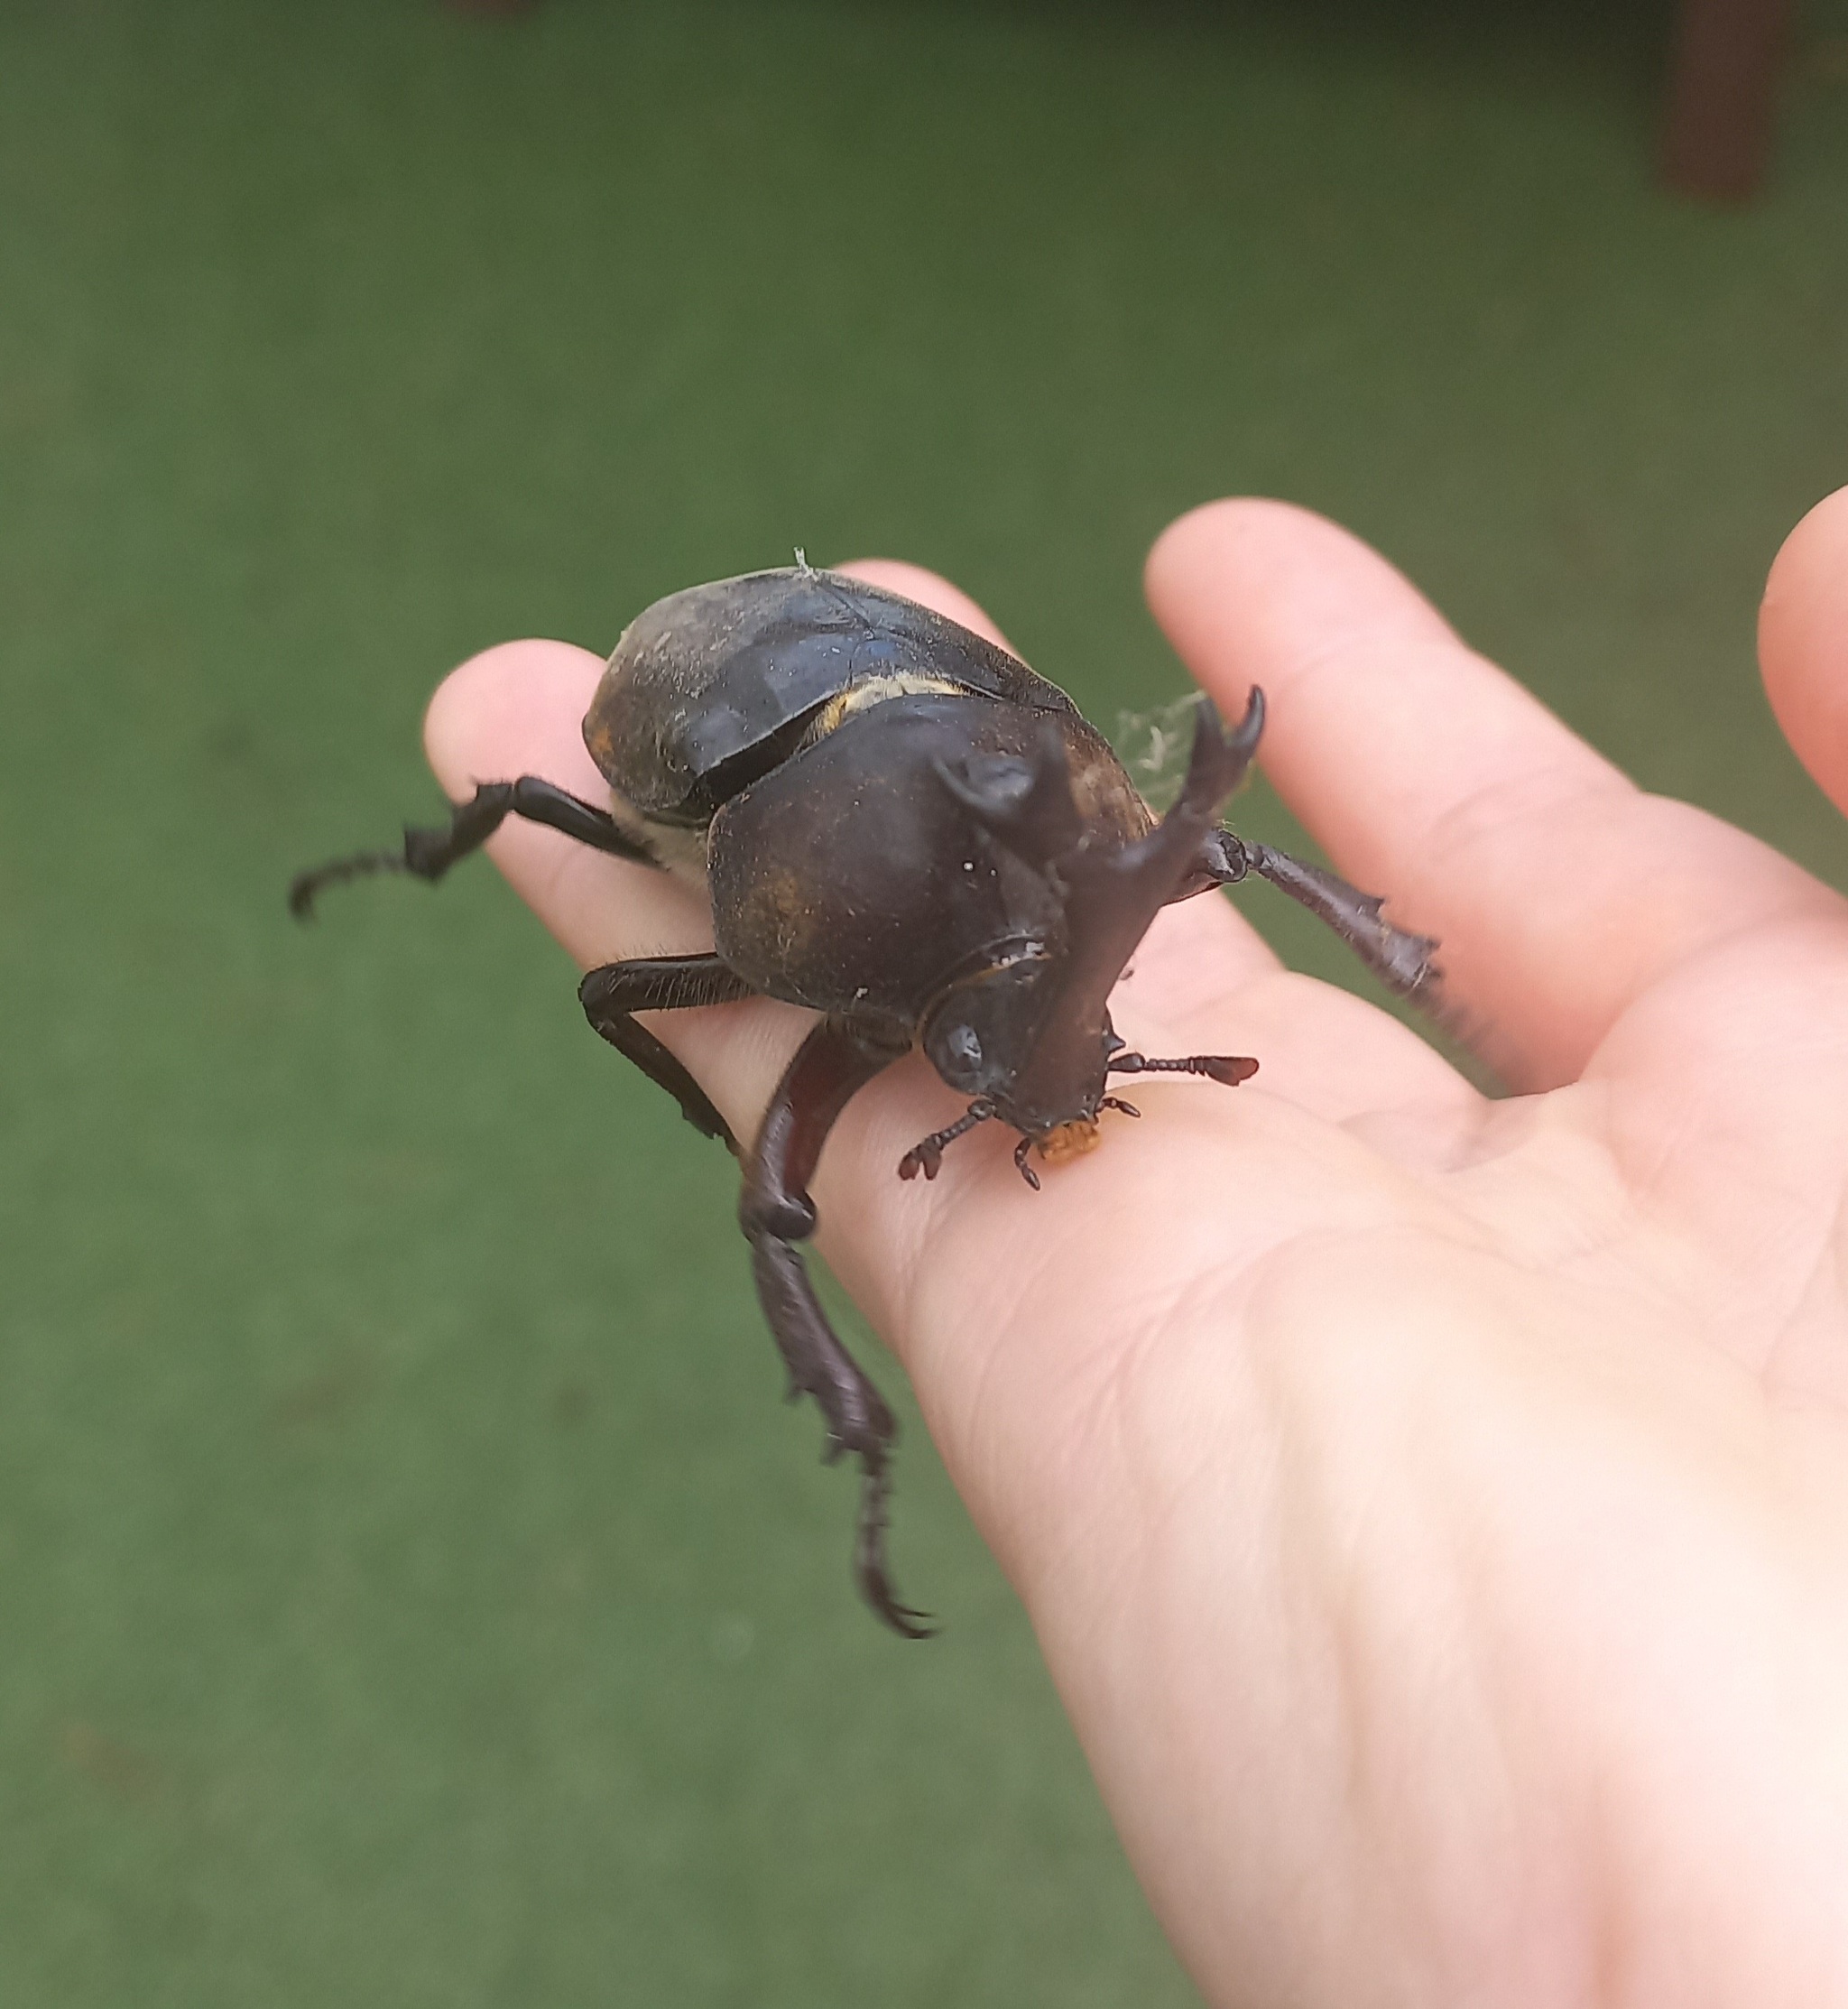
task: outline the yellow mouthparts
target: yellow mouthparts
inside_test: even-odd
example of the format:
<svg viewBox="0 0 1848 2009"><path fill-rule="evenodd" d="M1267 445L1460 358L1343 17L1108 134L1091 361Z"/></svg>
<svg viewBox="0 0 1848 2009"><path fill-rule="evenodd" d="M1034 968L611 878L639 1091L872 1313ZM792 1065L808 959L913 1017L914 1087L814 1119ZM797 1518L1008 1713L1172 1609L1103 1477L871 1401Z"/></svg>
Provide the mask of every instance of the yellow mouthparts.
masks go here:
<svg viewBox="0 0 1848 2009"><path fill-rule="evenodd" d="M1099 1128L1095 1119L1077 1119L1056 1126L1044 1137L1037 1141L1036 1148L1047 1164L1057 1165L1095 1150L1099 1141Z"/></svg>

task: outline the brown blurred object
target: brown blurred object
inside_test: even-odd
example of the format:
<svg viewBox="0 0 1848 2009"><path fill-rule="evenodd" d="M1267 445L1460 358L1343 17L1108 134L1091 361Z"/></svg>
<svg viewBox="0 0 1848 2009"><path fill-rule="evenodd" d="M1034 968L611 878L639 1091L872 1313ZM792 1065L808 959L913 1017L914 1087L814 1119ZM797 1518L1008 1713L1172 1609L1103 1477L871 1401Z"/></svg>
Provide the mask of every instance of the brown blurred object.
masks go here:
<svg viewBox="0 0 1848 2009"><path fill-rule="evenodd" d="M1756 192L1770 150L1779 90L1792 26L1793 0L1680 0L1662 154L1662 172L1670 186L1690 196L1718 201L1742 201Z"/></svg>
<svg viewBox="0 0 1848 2009"><path fill-rule="evenodd" d="M1675 30L1667 115L1660 156L1663 178L1676 190L1704 200L1744 202L1758 191L1770 152L1780 83L1790 41L1794 0L1681 0ZM535 12L540 0L444 0L452 12L482 15L511 15Z"/></svg>

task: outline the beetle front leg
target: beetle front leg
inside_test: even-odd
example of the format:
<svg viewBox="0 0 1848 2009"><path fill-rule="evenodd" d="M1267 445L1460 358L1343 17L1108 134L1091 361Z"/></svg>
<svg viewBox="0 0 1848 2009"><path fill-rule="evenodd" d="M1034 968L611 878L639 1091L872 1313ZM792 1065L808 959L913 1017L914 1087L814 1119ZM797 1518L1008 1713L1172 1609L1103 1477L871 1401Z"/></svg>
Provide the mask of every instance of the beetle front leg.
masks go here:
<svg viewBox="0 0 1848 2009"><path fill-rule="evenodd" d="M1250 1056L1199 1055L1177 1058L1151 1058L1124 1049L1113 1053L1106 1062L1106 1070L1131 1073L1176 1073L1203 1077L1235 1088L1258 1071L1258 1060Z"/></svg>
<svg viewBox="0 0 1848 2009"><path fill-rule="evenodd" d="M812 1236L818 1218L807 1189L826 1137L852 1095L900 1055L889 1047L869 1045L837 1021L824 1021L812 1031L789 1066L767 1109L745 1170L739 1219L749 1242L760 1301L789 1373L791 1394L808 1393L816 1399L827 1426L829 1461L848 1451L860 1458L863 1475L854 1562L855 1580L863 1596L886 1625L908 1638L929 1636L923 1615L897 1602L884 1557L890 1456L897 1437L897 1423L886 1403L830 1327L795 1245Z"/></svg>
<svg viewBox="0 0 1848 2009"><path fill-rule="evenodd" d="M930 1134L904 1154L898 1166L899 1178L910 1181L921 1170L927 1180L934 1180L939 1171L944 1149L977 1125L995 1118L999 1113L993 1103L984 1096L972 1102L965 1115L952 1125Z"/></svg>
<svg viewBox="0 0 1848 2009"><path fill-rule="evenodd" d="M1383 899L1364 893L1334 874L1270 846L1240 838L1227 829L1210 832L1198 874L1183 886L1182 898L1214 885L1236 885L1253 871L1307 908L1345 941L1365 966L1397 995L1420 1004L1432 1004L1441 974L1433 959L1437 940L1398 929L1382 919Z"/></svg>

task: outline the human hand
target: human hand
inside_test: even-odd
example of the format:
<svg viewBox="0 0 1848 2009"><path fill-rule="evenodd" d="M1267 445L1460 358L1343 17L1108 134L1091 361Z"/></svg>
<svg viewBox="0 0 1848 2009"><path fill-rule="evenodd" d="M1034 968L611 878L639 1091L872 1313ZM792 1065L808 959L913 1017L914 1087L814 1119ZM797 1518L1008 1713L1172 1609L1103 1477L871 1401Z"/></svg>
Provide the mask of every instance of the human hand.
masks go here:
<svg viewBox="0 0 1848 2009"><path fill-rule="evenodd" d="M1440 939L1448 995L1520 1097L1487 1101L1411 1032L1350 995L1284 970L1225 900L1164 911L1112 1004L1119 1030L1141 1051L1253 1052L1262 1071L1234 1095L1197 1081L1138 1080L1143 1117L1028 1192L1001 1137L976 1133L929 1187L893 1177L900 1155L960 1106L916 1055L858 1096L831 1135L815 1186L823 1253L906 1365L946 1463L1022 1598L1131 1856L1171 1939L1215 2004L1815 2004L1848 1999L1848 903L1752 839L1686 806L1645 797L1457 638L1396 573L1332 525L1281 505L1235 502L1196 512L1163 536L1148 569L1157 618L1227 717L1261 682L1272 706L1262 764L1343 874L1391 897L1391 918ZM464 664L430 708L430 758L452 797L479 776L535 773L598 800L578 727L601 664L563 643L516 643ZM1848 490L1806 518L1774 568L1761 629L1766 680L1792 744L1825 791L1848 808ZM707 917L676 884L513 822L490 848L580 965L710 947ZM758 1001L651 1021L746 1137L808 1020ZM907 567L849 567L993 634L953 588Z"/></svg>

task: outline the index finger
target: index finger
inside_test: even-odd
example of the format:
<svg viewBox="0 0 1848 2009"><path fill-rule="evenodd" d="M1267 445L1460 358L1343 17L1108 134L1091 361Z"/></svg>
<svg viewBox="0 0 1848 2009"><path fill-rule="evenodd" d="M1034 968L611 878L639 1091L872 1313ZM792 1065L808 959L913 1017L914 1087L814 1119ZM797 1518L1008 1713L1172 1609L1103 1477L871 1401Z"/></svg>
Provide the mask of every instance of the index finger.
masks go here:
<svg viewBox="0 0 1848 2009"><path fill-rule="evenodd" d="M1472 651L1387 561L1326 519L1280 503L1238 500L1206 505L1169 528L1148 561L1147 591L1158 619L1197 679L1229 709L1255 681L1272 699L1262 759L1268 776L1345 875L1386 899L1398 925L1439 938L1446 987L1474 1042L1518 1087L1542 1088L1575 1079L1627 1004L1704 943L1756 920L1834 902L1823 887L1765 845L1687 805L1646 795L1511 679Z"/></svg>

